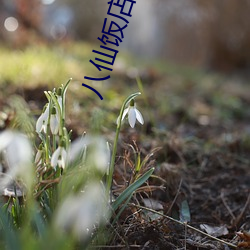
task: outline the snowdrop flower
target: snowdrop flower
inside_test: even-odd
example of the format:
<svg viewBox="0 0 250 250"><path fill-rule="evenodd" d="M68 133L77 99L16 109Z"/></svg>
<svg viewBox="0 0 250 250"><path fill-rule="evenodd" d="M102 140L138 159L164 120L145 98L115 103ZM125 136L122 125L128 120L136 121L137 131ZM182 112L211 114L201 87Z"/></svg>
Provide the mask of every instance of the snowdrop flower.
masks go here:
<svg viewBox="0 0 250 250"><path fill-rule="evenodd" d="M57 168L55 167L58 166L63 169L65 168L67 157L67 153L64 147L63 143L61 143L57 149L56 149L52 155L51 160L51 165L53 168Z"/></svg>
<svg viewBox="0 0 250 250"><path fill-rule="evenodd" d="M125 109L123 114L122 119L123 120L128 113L128 120L131 127L134 128L136 120L137 120L142 124L144 124L144 120L141 113L140 112L135 106L135 103L133 99L130 102L130 103L129 107Z"/></svg>
<svg viewBox="0 0 250 250"><path fill-rule="evenodd" d="M15 132L7 130L0 134L0 153L1 151L5 160L8 165L8 169L6 174L3 180L1 180L1 188L5 186L5 187L11 182L18 177L21 177L27 186L30 186L33 180L32 163L32 148L30 142L26 136L20 133Z"/></svg>
<svg viewBox="0 0 250 250"><path fill-rule="evenodd" d="M58 133L59 129L59 120L58 113L55 107L53 107L52 110L50 118L50 126L51 132L54 136L55 135Z"/></svg>
<svg viewBox="0 0 250 250"><path fill-rule="evenodd" d="M69 164L75 163L74 162L79 159L82 160L85 159L85 155L88 142L88 141L85 136L78 138L72 142L69 148L68 153L68 160Z"/></svg>
<svg viewBox="0 0 250 250"><path fill-rule="evenodd" d="M89 146L89 154L87 154L87 161L89 166L93 165L98 170L102 173L104 173L108 170L110 162L110 151L107 145L107 143L103 138L99 137L93 137L91 142Z"/></svg>
<svg viewBox="0 0 250 250"><path fill-rule="evenodd" d="M56 214L54 226L62 232L67 233L72 233L77 239L81 240L85 240L90 237L96 225L103 223L107 220L108 214L109 213L108 204L104 199L105 195L103 188L99 182L94 182L89 184L81 194L75 195L71 195L67 197L59 208Z"/></svg>
<svg viewBox="0 0 250 250"><path fill-rule="evenodd" d="M110 162L110 154L111 156L110 150L107 143L102 137L97 137L85 135L84 137L76 139L71 145L69 149L68 157L68 161L69 163L73 163L78 157L82 157L82 161L86 161L87 162L86 166L93 166L98 170L104 173L106 172L109 166ZM86 149L88 152L88 154L83 154L86 153Z"/></svg>
<svg viewBox="0 0 250 250"><path fill-rule="evenodd" d="M41 115L38 119L36 125L36 132L39 133L43 131L45 134L47 131L47 127L49 116L49 104L47 104L44 109L42 114Z"/></svg>

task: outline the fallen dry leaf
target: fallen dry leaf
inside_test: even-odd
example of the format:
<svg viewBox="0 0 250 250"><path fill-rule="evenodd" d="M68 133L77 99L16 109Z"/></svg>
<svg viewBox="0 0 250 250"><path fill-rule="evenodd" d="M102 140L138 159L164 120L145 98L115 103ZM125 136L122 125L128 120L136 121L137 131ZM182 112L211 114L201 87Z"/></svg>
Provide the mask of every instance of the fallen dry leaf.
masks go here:
<svg viewBox="0 0 250 250"><path fill-rule="evenodd" d="M218 237L223 235L227 235L228 234L228 230L226 226L225 225L219 226L210 226L206 224L202 224L201 223L200 228L208 234L213 236Z"/></svg>
<svg viewBox="0 0 250 250"><path fill-rule="evenodd" d="M243 248L249 248L250 250L250 232L242 231L244 232L237 232L237 235L242 239L240 240L244 240L242 242L238 243L238 247Z"/></svg>

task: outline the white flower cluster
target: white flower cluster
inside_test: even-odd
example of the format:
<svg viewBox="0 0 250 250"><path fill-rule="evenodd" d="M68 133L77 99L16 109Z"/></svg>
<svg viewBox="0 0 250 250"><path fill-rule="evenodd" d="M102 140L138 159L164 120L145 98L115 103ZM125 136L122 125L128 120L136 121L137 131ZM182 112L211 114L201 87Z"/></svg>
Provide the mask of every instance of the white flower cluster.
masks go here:
<svg viewBox="0 0 250 250"><path fill-rule="evenodd" d="M89 153L87 158L93 162L89 165L94 164L97 169L101 170L101 172L105 172L108 167L110 155L106 142L101 138L86 136L83 138L77 140L73 143L66 143L66 141L70 139L60 134L60 126L63 126L60 121L65 119L65 117L62 117L63 111L63 107L64 103L61 95L56 94L49 92L55 99L52 100L48 98L49 102L45 105L44 109L41 115L38 119L36 125L36 131L40 136L43 141L40 145L37 151L35 158L35 162L37 166L43 166L44 157L45 151L45 144L49 142L44 139L51 132L52 137L57 140L57 148L52 149L50 145L46 145L46 149L51 148L52 155L49 156L50 166L56 170L57 166L58 168L65 169L66 165L72 163L77 157L81 152L81 151L87 147L88 147L92 150L88 150ZM57 102L58 105L53 105L53 102ZM50 131L46 128L50 127Z"/></svg>
<svg viewBox="0 0 250 250"><path fill-rule="evenodd" d="M60 116L62 113L62 96L60 95L56 95L57 101L59 105L60 110L58 110L58 107L54 105L50 109L50 103L47 103L45 106L43 111L41 115L38 119L36 125L36 132L39 133L44 132L46 135L48 125L49 125L51 132L54 135L58 134L59 130L60 122L61 117Z"/></svg>
<svg viewBox="0 0 250 250"><path fill-rule="evenodd" d="M51 165L55 170L57 166L63 169L65 168L67 157L66 149L62 137L59 133L60 127L62 125L61 121L64 119L63 114L63 107L62 88L58 88L58 93L50 92L49 99L47 95L47 97L49 102L45 105L42 113L38 119L36 125L36 131L39 135L43 133L47 136L49 132L48 129L49 127L53 138L57 136L58 146L54 151L51 157ZM41 144L37 152L35 159L35 163L39 166L42 162L42 159L44 151L43 144Z"/></svg>

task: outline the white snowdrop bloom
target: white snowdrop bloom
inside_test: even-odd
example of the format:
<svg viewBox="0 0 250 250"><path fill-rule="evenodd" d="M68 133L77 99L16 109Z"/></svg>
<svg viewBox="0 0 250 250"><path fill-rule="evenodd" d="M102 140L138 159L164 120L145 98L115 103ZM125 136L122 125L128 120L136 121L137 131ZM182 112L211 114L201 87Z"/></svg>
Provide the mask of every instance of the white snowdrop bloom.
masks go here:
<svg viewBox="0 0 250 250"><path fill-rule="evenodd" d="M72 163L80 157L82 158L84 150L85 151L86 151L87 143L88 145L88 140L85 135L84 137L77 138L77 139L72 142L69 148L68 153L68 162L71 163Z"/></svg>
<svg viewBox="0 0 250 250"><path fill-rule="evenodd" d="M107 145L107 143L103 138L99 137L91 137L90 139L91 141L89 145L88 150L89 154L87 154L87 164L90 166L94 166L95 168L103 173L107 172L110 162L110 154L111 156L109 149Z"/></svg>
<svg viewBox="0 0 250 250"><path fill-rule="evenodd" d="M30 142L26 136L20 133L15 132L7 130L0 134L0 152L2 153L5 160L8 165L7 168L7 172L5 176L6 178L1 181L1 188L5 186L10 182L17 178L17 177L21 177L28 187L32 182L33 175L32 166L32 155L33 157L32 148Z"/></svg>
<svg viewBox="0 0 250 250"><path fill-rule="evenodd" d="M13 132L8 130L6 130L0 134L0 152L4 150L10 143L13 138Z"/></svg>
<svg viewBox="0 0 250 250"><path fill-rule="evenodd" d="M56 214L55 220L55 224L56 229L62 232L67 233L72 233L77 239L84 240L91 236L91 234L96 226L97 226L101 223L105 223L108 219L108 215L109 211L107 202L104 198L105 196L105 192L101 184L97 182L93 182L87 186L81 194L68 196L63 202L59 208Z"/></svg>
<svg viewBox="0 0 250 250"><path fill-rule="evenodd" d="M38 119L36 125L36 132L39 133L43 131L45 134L47 131L47 127L49 116L49 105L48 103L45 109L41 115Z"/></svg>
<svg viewBox="0 0 250 250"><path fill-rule="evenodd" d="M52 110L50 118L50 129L52 134L54 135L58 134L60 123L58 113L55 107L53 107Z"/></svg>
<svg viewBox="0 0 250 250"><path fill-rule="evenodd" d="M135 106L135 105L133 98L130 102L130 103L129 107L125 109L123 114L122 119L123 120L128 113L128 120L131 127L134 128L136 121L137 120L142 124L144 124L144 120L142 114L140 112Z"/></svg>
<svg viewBox="0 0 250 250"><path fill-rule="evenodd" d="M107 143L102 137L98 137L90 136L86 135L85 137L79 138L72 143L69 149L68 157L69 163L71 163L75 161L79 156L85 157L87 158L82 160L86 161L88 166L93 166L95 167L102 172L106 172L109 166L110 162L110 155L111 155L108 145L107 147ZM87 149L88 153L86 156L84 153Z"/></svg>
<svg viewBox="0 0 250 250"><path fill-rule="evenodd" d="M51 160L51 166L54 168L56 168L57 164L60 168L64 169L66 164L67 158L67 153L65 149L62 145L59 145L59 146L54 152L52 155Z"/></svg>

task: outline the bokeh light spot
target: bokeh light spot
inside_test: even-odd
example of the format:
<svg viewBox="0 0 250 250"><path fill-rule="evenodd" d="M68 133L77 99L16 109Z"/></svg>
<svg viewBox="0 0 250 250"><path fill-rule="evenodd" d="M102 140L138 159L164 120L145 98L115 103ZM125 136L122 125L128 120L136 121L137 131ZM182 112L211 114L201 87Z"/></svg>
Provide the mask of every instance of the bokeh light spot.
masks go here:
<svg viewBox="0 0 250 250"><path fill-rule="evenodd" d="M67 30L65 26L61 24L56 24L58 25L53 25L51 28L50 33L53 38L53 39L58 40L62 39L66 36Z"/></svg>
<svg viewBox="0 0 250 250"><path fill-rule="evenodd" d="M41 2L43 3L41 4L48 5L52 4L55 0L42 0Z"/></svg>
<svg viewBox="0 0 250 250"><path fill-rule="evenodd" d="M6 18L4 22L4 26L7 31L12 32L16 31L18 27L18 20L16 18L12 17L7 17L9 18Z"/></svg>

